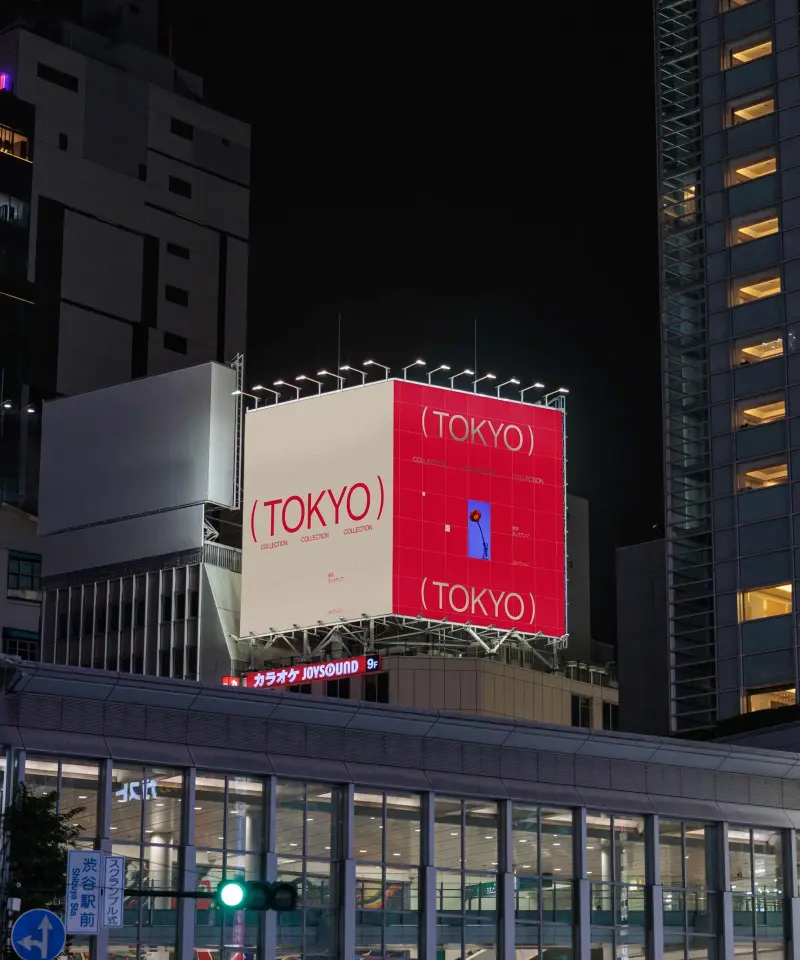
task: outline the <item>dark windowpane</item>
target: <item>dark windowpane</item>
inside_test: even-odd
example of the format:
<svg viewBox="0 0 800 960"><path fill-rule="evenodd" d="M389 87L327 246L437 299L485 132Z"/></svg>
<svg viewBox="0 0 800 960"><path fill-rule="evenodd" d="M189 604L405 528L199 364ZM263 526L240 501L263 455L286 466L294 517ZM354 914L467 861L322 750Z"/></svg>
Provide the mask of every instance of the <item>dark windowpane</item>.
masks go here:
<svg viewBox="0 0 800 960"><path fill-rule="evenodd" d="M183 246L172 242L168 242L166 247L167 253L185 259L190 259L190 252L189 248Z"/></svg>
<svg viewBox="0 0 800 960"><path fill-rule="evenodd" d="M186 613L186 598L185 594L181 593L175 595L175 620L184 620Z"/></svg>
<svg viewBox="0 0 800 960"><path fill-rule="evenodd" d="M165 332L163 340L164 348L185 355L187 354L188 342L186 338L172 333Z"/></svg>
<svg viewBox="0 0 800 960"><path fill-rule="evenodd" d="M162 621L168 622L172 620L172 599L170 595L163 595L161 599L161 607L162 605L161 617Z"/></svg>
<svg viewBox="0 0 800 960"><path fill-rule="evenodd" d="M367 675L364 679L364 699L368 702L389 703L389 680L387 672Z"/></svg>
<svg viewBox="0 0 800 960"><path fill-rule="evenodd" d="M189 292L183 289L169 284L164 287L164 296L167 301L181 306L188 307L189 301Z"/></svg>
<svg viewBox="0 0 800 960"><path fill-rule="evenodd" d="M173 134L189 140L193 140L194 129L192 125L186 122L173 117L171 121L170 129Z"/></svg>
<svg viewBox="0 0 800 960"><path fill-rule="evenodd" d="M326 692L328 697L342 698L346 699L350 697L350 677L338 678L333 680L327 681L326 688Z"/></svg>
<svg viewBox="0 0 800 960"><path fill-rule="evenodd" d="M189 590L189 618L196 619L199 615L199 592L195 590Z"/></svg>
<svg viewBox="0 0 800 960"><path fill-rule="evenodd" d="M192 195L192 186L189 182L177 177L170 175L168 183L170 192L190 199Z"/></svg>
<svg viewBox="0 0 800 960"><path fill-rule="evenodd" d="M573 694L571 701L571 724L576 727L591 728L591 698Z"/></svg>
<svg viewBox="0 0 800 960"><path fill-rule="evenodd" d="M37 68L37 76L46 81L60 86L73 92L77 92L79 88L79 81L76 77L57 69L42 63L38 63Z"/></svg>
<svg viewBox="0 0 800 960"><path fill-rule="evenodd" d="M135 626L140 628L144 627L146 614L145 602L144 598L136 601L135 614Z"/></svg>

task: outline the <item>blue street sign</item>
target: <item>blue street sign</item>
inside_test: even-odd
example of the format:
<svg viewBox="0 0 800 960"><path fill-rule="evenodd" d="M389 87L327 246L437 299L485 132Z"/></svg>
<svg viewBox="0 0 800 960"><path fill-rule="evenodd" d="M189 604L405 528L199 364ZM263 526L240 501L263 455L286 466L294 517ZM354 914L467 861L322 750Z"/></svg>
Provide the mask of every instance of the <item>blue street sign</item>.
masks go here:
<svg viewBox="0 0 800 960"><path fill-rule="evenodd" d="M20 915L13 925L11 936L13 949L22 960L53 960L61 954L65 945L66 934L63 922L55 913L45 909L32 909Z"/></svg>

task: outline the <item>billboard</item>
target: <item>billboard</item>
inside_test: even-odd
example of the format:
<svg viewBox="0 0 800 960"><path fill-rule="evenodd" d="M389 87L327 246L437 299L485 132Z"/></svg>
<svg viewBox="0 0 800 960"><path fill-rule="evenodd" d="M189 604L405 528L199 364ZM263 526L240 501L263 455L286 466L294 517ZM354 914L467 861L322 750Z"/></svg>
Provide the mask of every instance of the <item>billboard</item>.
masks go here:
<svg viewBox="0 0 800 960"><path fill-rule="evenodd" d="M332 660L321 663L303 664L275 669L266 669L247 673L239 684L224 683L227 678L223 677L223 685L239 685L247 687L265 689L286 688L296 685L381 672L381 657L375 654L351 657L343 660Z"/></svg>
<svg viewBox="0 0 800 960"><path fill-rule="evenodd" d="M246 421L245 504L250 514L250 530L244 533L242 635L261 634L344 619L398 615L559 636L565 634L565 585L563 411L404 381L385 381L250 412Z"/></svg>

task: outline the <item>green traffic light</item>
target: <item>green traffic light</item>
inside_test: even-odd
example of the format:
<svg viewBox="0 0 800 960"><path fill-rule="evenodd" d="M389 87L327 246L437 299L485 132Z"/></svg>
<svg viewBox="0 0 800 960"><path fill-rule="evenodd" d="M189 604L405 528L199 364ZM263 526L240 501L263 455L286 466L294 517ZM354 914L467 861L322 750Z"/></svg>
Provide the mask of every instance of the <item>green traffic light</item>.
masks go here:
<svg viewBox="0 0 800 960"><path fill-rule="evenodd" d="M243 883L236 881L223 881L217 888L217 895L221 903L225 906L233 908L237 907L242 904L245 898L245 887Z"/></svg>

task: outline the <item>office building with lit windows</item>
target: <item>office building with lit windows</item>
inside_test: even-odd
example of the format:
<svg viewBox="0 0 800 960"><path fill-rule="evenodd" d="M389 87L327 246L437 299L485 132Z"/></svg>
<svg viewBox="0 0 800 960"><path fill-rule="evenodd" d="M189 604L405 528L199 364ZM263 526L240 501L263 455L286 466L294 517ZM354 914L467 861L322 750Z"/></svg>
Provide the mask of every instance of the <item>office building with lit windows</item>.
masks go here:
<svg viewBox="0 0 800 960"><path fill-rule="evenodd" d="M666 670L669 676L669 732L710 737L769 718L748 719L744 716L798 703L798 631L792 603L800 570L800 151L800 35L796 0L655 0L660 202L660 255L666 548L655 576L666 577Z"/></svg>
<svg viewBox="0 0 800 960"><path fill-rule="evenodd" d="M127 857L124 925L89 937L74 936L70 954L89 960L342 960L346 958L529 960L541 957L589 960L790 960L797 953L800 755L597 731L241 688L206 687L187 681L134 678L76 668L23 664L6 675L0 705L6 803L20 781L40 791L59 790L60 810L74 809L80 844ZM299 887L299 910L284 914L223 911L214 904L214 890L223 877L290 881ZM181 891L199 892L197 900L175 897Z"/></svg>

